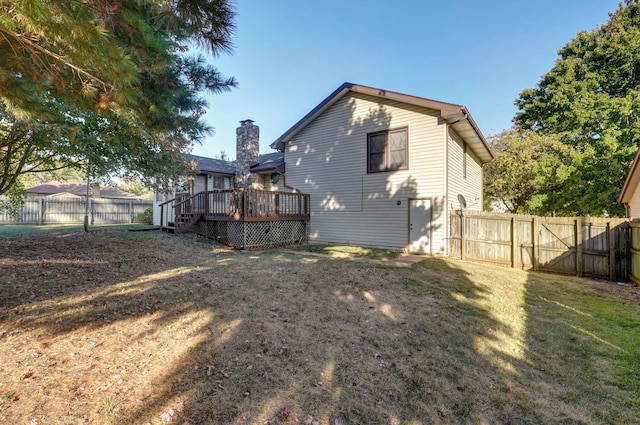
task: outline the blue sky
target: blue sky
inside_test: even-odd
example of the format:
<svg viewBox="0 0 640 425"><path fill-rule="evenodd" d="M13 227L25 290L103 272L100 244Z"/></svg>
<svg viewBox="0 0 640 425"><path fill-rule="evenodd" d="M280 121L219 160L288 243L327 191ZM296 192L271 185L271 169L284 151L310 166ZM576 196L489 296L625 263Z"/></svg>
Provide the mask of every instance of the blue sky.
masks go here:
<svg viewBox="0 0 640 425"><path fill-rule="evenodd" d="M215 135L193 149L194 155L217 156L222 150L235 159L235 129L241 119L253 119L260 127L261 153L272 152L267 146L345 81L467 106L483 133L488 136L510 127L515 112L514 101L523 89L535 86L543 74L552 68L559 49L581 30L589 31L608 20L608 13L617 10L618 0L489 0L425 1L331 0L309 2L297 0L237 0L235 53L215 58L212 63L226 76L235 76L240 86L230 92L207 97L210 104L204 120L215 129Z"/></svg>

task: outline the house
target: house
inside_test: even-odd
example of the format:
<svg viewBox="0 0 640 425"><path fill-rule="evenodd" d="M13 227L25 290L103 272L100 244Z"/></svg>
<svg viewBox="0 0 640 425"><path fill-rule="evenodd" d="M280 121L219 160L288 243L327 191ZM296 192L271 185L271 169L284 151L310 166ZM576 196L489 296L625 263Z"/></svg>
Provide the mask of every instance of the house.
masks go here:
<svg viewBox="0 0 640 425"><path fill-rule="evenodd" d="M187 184L186 193L192 196L199 193L220 190L231 190L241 187L257 190L276 191L286 191L279 176L285 173L284 154L280 152L275 152L259 155L259 127L253 124L253 120L243 120L237 131L237 160L230 161L188 154L184 158L193 165L195 172ZM155 193L154 198L154 225L161 225L160 210L159 206L173 198L176 194Z"/></svg>
<svg viewBox="0 0 640 425"><path fill-rule="evenodd" d="M26 189L27 197L54 197L77 198L84 198L87 194L87 183L69 182L71 183L54 181L46 183ZM89 188L89 195L91 198L114 199L137 200L143 199L132 193L126 192L112 187L104 186L97 186L91 185Z"/></svg>
<svg viewBox="0 0 640 425"><path fill-rule="evenodd" d="M270 227L256 227L253 233L283 234L285 229L274 230L275 223L288 219L305 221L304 231L311 242L349 244L433 255L449 255L449 210L483 208L483 164L494 160L494 154L466 107L366 86L344 83L269 146L277 152L264 155L258 153L259 130L251 120L242 121L237 131L237 160L233 162L190 156L198 167L189 194L184 197L158 203L166 211L159 213L161 227L175 216L175 225L191 226L202 220L249 222L271 220ZM210 237L232 239L230 234L247 230L218 229L218 224L202 226ZM244 232L242 237L234 236L236 240L248 240Z"/></svg>
<svg viewBox="0 0 640 425"><path fill-rule="evenodd" d="M349 244L437 255L447 255L449 242L449 210L454 209L483 209L483 165L493 160L494 156L487 142L467 109L463 106L345 82L275 141L270 146L284 153L286 165L285 180L287 187L310 195L309 237L312 242Z"/></svg>
<svg viewBox="0 0 640 425"><path fill-rule="evenodd" d="M250 120L243 120L237 131L237 158L234 162L189 155L186 159L192 161L196 171L190 179L187 192L175 193L171 199L165 200L157 195L154 204L154 224L159 225L163 231L178 233L192 231L239 249L263 248L304 242L308 240L309 195L291 192L280 178L285 172L284 155L281 151L263 155L259 155L259 128Z"/></svg>
<svg viewBox="0 0 640 425"><path fill-rule="evenodd" d="M618 198L618 203L624 204L626 211L627 218L640 218L640 164L639 166L640 158L640 149L632 162L631 168L625 180L620 194Z"/></svg>

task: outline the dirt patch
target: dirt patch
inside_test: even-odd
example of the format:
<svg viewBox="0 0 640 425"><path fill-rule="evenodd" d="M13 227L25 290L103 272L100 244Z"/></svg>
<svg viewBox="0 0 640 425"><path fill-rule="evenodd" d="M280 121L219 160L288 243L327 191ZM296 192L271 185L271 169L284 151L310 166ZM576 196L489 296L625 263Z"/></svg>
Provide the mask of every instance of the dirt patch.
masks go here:
<svg viewBox="0 0 640 425"><path fill-rule="evenodd" d="M640 305L640 288L634 284L629 282L612 282L600 280L585 280L585 283L596 290L601 292L615 295Z"/></svg>

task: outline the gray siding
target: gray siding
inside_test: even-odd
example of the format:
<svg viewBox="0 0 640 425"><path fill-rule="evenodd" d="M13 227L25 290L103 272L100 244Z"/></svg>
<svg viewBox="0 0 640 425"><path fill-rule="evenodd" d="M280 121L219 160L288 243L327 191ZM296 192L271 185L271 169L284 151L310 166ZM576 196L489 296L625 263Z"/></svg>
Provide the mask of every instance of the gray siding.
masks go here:
<svg viewBox="0 0 640 425"><path fill-rule="evenodd" d="M206 176L195 176L194 185L194 194L204 190L223 189L232 189L231 178L227 176L223 176L223 187L214 187L214 174L210 174ZM153 206L153 225L160 225L161 218L160 215L161 211L160 204L171 199L175 198L175 192L171 194L154 193ZM167 220L174 221L172 216L173 212L170 205L166 205L164 209L165 218L163 222L166 226Z"/></svg>
<svg viewBox="0 0 640 425"><path fill-rule="evenodd" d="M446 193L444 173L446 157L445 140L445 124L439 120L437 111L351 92L340 99L293 138L286 146L287 184L311 195L310 239L314 241L346 243L400 250L405 249L408 243L408 201L412 198L430 198L434 204L432 236L434 253L444 253L446 234L444 203ZM409 170L367 174L367 133L403 127L408 129L408 146Z"/></svg>

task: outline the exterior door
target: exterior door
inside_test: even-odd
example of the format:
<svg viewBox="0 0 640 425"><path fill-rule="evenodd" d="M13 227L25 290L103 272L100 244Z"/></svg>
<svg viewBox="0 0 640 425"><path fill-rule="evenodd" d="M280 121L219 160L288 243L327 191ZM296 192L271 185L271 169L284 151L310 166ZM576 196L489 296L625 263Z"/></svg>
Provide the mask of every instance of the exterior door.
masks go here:
<svg viewBox="0 0 640 425"><path fill-rule="evenodd" d="M193 188L193 195L203 192L207 190L207 175L196 175ZM203 208L205 206L201 205L201 201L200 197L197 198L195 198L195 202L194 207L197 209Z"/></svg>
<svg viewBox="0 0 640 425"><path fill-rule="evenodd" d="M194 195L200 192L202 192L206 190L206 182L207 176L205 175L197 175L195 176L193 192Z"/></svg>
<svg viewBox="0 0 640 425"><path fill-rule="evenodd" d="M419 254L431 254L431 221L432 217L431 200L427 199L414 199L409 201L410 206L409 211L409 252Z"/></svg>

